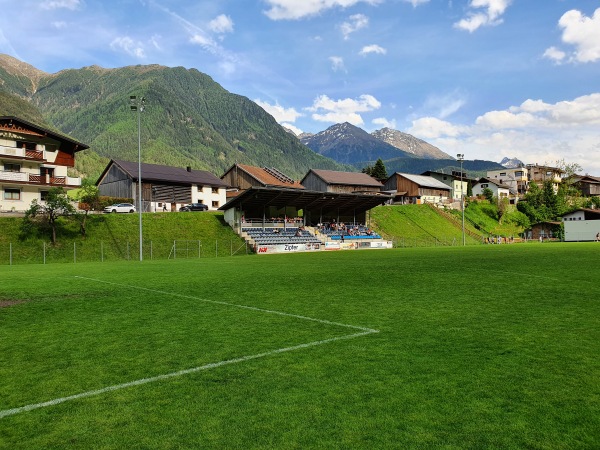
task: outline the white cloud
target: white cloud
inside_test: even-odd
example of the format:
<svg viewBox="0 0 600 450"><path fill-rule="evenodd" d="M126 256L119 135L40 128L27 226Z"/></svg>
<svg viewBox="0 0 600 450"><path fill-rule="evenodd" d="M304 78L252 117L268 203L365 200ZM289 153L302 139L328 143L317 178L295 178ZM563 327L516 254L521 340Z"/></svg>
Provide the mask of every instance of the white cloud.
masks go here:
<svg viewBox="0 0 600 450"><path fill-rule="evenodd" d="M559 20L559 27L563 29L562 41L567 44L573 45L575 49L573 56L574 61L586 63L600 60L600 7L594 11L593 17L587 17L579 11L575 10L571 10L565 13Z"/></svg>
<svg viewBox="0 0 600 450"><path fill-rule="evenodd" d="M51 26L56 29L64 29L67 27L67 23L63 21L53 21L55 22L51 22Z"/></svg>
<svg viewBox="0 0 600 450"><path fill-rule="evenodd" d="M460 135L462 131L460 127L434 117L423 117L412 122L412 125L408 132L418 137L425 139L433 139L443 137L456 137Z"/></svg>
<svg viewBox="0 0 600 450"><path fill-rule="evenodd" d="M554 46L547 48L543 55L544 58L549 59L553 61L558 64L562 63L565 59L567 54Z"/></svg>
<svg viewBox="0 0 600 450"><path fill-rule="evenodd" d="M378 126L385 127L393 129L396 129L396 121L394 120L389 120L385 118L381 117L382 118L376 118L372 120L373 124Z"/></svg>
<svg viewBox="0 0 600 450"><path fill-rule="evenodd" d="M273 105L260 99L253 100L260 106L268 113L273 116L278 123L287 122L294 122L300 117L304 115L293 108L285 108L277 103Z"/></svg>
<svg viewBox="0 0 600 450"><path fill-rule="evenodd" d="M63 9L76 10L81 4L79 0L48 0L41 3L41 8L47 10L59 9Z"/></svg>
<svg viewBox="0 0 600 450"><path fill-rule="evenodd" d="M332 56L328 58L331 63L332 70L335 71L346 71L343 58L338 56Z"/></svg>
<svg viewBox="0 0 600 450"><path fill-rule="evenodd" d="M365 94L356 99L352 99L348 98L339 100L332 100L326 95L321 95L315 99L312 106L306 109L314 114L311 116L315 121L337 123L348 122L354 125L362 125L364 121L359 113L372 111L380 108L381 104L376 98L370 95Z"/></svg>
<svg viewBox="0 0 600 450"><path fill-rule="evenodd" d="M365 3L373 5L380 3L385 0L293 0L263 0L271 7L264 12L271 20L295 20L316 15L325 10L337 7L346 8L354 5L358 3Z"/></svg>
<svg viewBox="0 0 600 450"><path fill-rule="evenodd" d="M371 53L385 55L387 52L387 50L379 45L374 44L372 45L364 46L359 53L359 54L363 55L367 55Z"/></svg>
<svg viewBox="0 0 600 450"><path fill-rule="evenodd" d="M344 37L344 39L348 39L350 34L359 30L367 27L369 23L369 18L362 14L356 14L349 17L349 21L343 22L340 28Z"/></svg>
<svg viewBox="0 0 600 450"><path fill-rule="evenodd" d="M597 132L600 122L600 92L555 103L547 103L541 100L526 100L521 105L511 107L506 110L485 112L469 125L459 125L433 117L425 117L415 120L408 132L426 140L450 154L454 152L465 153L467 159L483 159L498 161L504 156L515 156L527 163L546 163L562 159L580 164L587 172L600 174L600 137Z"/></svg>
<svg viewBox="0 0 600 450"><path fill-rule="evenodd" d="M512 0L471 0L470 5L471 10L467 15L467 17L462 19L454 24L454 27L468 31L471 33L483 26L494 26L502 23L502 16L508 7L512 2Z"/></svg>
<svg viewBox="0 0 600 450"><path fill-rule="evenodd" d="M458 90L455 90L450 92L442 94L436 94L428 96L423 108L431 115L443 119L445 119L461 109L467 102L467 100L464 94Z"/></svg>
<svg viewBox="0 0 600 450"><path fill-rule="evenodd" d="M214 19L210 21L208 26L211 31L218 34L231 33L234 29L233 22L231 18L223 14L221 14Z"/></svg>
<svg viewBox="0 0 600 450"><path fill-rule="evenodd" d="M303 131L299 128L291 124L287 123L281 123L281 127L282 126L292 131L297 136L301 134L302 134Z"/></svg>
<svg viewBox="0 0 600 450"><path fill-rule="evenodd" d="M141 59L145 58L145 54L144 49L141 43L135 41L131 38L127 36L122 37L117 37L111 42L110 47L114 50L118 50L123 51L128 54L136 58Z"/></svg>

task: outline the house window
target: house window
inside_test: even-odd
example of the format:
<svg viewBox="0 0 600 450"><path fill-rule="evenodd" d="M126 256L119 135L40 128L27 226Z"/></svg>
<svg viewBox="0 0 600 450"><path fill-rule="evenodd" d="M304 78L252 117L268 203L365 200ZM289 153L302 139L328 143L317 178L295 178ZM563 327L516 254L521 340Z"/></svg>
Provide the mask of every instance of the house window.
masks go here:
<svg viewBox="0 0 600 450"><path fill-rule="evenodd" d="M516 171L515 174L516 177L523 177L524 174L523 171Z"/></svg>
<svg viewBox="0 0 600 450"><path fill-rule="evenodd" d="M17 147L19 148L23 148L27 150L36 150L36 143L32 142L22 141L17 141Z"/></svg>
<svg viewBox="0 0 600 450"><path fill-rule="evenodd" d="M505 171L504 173L501 173L498 175L502 176L506 176L506 175Z"/></svg>
<svg viewBox="0 0 600 450"><path fill-rule="evenodd" d="M20 200L21 198L21 193L20 189L14 189L6 188L4 191L4 200Z"/></svg>
<svg viewBox="0 0 600 450"><path fill-rule="evenodd" d="M488 184L481 184L481 188L485 189L486 188L488 187Z"/></svg>
<svg viewBox="0 0 600 450"><path fill-rule="evenodd" d="M218 208L219 206L219 202L217 201L212 201L212 207L214 208Z"/></svg>
<svg viewBox="0 0 600 450"><path fill-rule="evenodd" d="M40 191L40 200L42 201L46 201L48 196L48 191Z"/></svg>
<svg viewBox="0 0 600 450"><path fill-rule="evenodd" d="M218 188L216 187L212 187L212 193L214 194L218 194Z"/></svg>
<svg viewBox="0 0 600 450"><path fill-rule="evenodd" d="M20 172L20 170L21 166L19 164L5 163L4 166L4 171L9 172Z"/></svg>
<svg viewBox="0 0 600 450"><path fill-rule="evenodd" d="M197 185L197 190L199 191L203 191L203 186L201 185Z"/></svg>

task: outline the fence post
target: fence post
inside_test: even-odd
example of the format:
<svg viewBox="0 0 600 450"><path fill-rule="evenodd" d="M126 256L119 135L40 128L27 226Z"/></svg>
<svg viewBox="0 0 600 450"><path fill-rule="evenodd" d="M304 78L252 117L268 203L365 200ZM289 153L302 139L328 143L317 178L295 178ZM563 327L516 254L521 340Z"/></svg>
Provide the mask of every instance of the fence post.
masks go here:
<svg viewBox="0 0 600 450"><path fill-rule="evenodd" d="M13 242L9 243L9 265L12 265L12 243Z"/></svg>
<svg viewBox="0 0 600 450"><path fill-rule="evenodd" d="M43 243L43 264L46 264L46 249L45 240Z"/></svg>
<svg viewBox="0 0 600 450"><path fill-rule="evenodd" d="M76 242L73 243L74 248L73 249L73 253L74 263L76 263Z"/></svg>
<svg viewBox="0 0 600 450"><path fill-rule="evenodd" d="M218 240L216 240L215 243L215 257L218 257Z"/></svg>
<svg viewBox="0 0 600 450"><path fill-rule="evenodd" d="M101 258L101 262L105 261L104 260L103 249L103 241L100 242Z"/></svg>
<svg viewBox="0 0 600 450"><path fill-rule="evenodd" d="M176 240L174 240L173 243L173 258L175 261L176 257Z"/></svg>
<svg viewBox="0 0 600 450"><path fill-rule="evenodd" d="M129 241L127 241L127 260L130 260L130 250Z"/></svg>
<svg viewBox="0 0 600 450"><path fill-rule="evenodd" d="M150 244L150 259L153 260L153 243L151 239Z"/></svg>

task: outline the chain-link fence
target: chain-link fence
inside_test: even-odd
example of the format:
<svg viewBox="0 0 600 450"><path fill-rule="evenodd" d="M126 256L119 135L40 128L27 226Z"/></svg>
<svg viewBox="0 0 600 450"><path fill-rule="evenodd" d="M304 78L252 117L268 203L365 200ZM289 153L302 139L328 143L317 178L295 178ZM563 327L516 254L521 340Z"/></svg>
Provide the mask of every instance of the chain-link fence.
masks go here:
<svg viewBox="0 0 600 450"><path fill-rule="evenodd" d="M458 246L463 246L463 241L461 237L424 237L412 238L406 237L408 238L397 238L392 240L394 248L423 247L435 247ZM483 238L479 241L467 236L465 243L467 245L483 244Z"/></svg>
<svg viewBox="0 0 600 450"><path fill-rule="evenodd" d="M83 242L75 242L68 244L59 244L54 246L47 243L37 244L15 242L0 245L0 265L98 262L132 260L140 260L139 241L109 241L91 243ZM238 240L171 240L169 241L144 241L142 251L142 259L147 260L157 260L195 258L209 258L245 255L250 254L251 250L246 243Z"/></svg>

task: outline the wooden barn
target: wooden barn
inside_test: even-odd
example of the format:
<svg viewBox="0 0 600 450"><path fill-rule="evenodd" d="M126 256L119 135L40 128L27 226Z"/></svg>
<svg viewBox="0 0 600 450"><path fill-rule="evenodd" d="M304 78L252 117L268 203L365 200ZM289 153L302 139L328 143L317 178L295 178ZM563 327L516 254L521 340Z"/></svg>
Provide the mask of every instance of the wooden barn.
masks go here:
<svg viewBox="0 0 600 450"><path fill-rule="evenodd" d="M147 212L162 211L175 211L182 206L191 203L203 203L214 211L226 203L226 191L227 185L213 174L207 171L193 170L189 167L183 168L141 163L142 192L143 211ZM119 160L111 160L96 183L99 189L100 195L118 198L132 198L138 206L138 163Z"/></svg>
<svg viewBox="0 0 600 450"><path fill-rule="evenodd" d="M253 187L270 187L300 189L305 188L297 181L290 178L275 168L263 168L241 164L234 164L221 176L221 180L226 184L236 189L237 192L228 193L228 197L235 197L244 191Z"/></svg>
<svg viewBox="0 0 600 450"><path fill-rule="evenodd" d="M323 192L342 193L379 193L384 185L367 174L363 173L337 171L325 170L311 169L300 182L306 189Z"/></svg>
<svg viewBox="0 0 600 450"><path fill-rule="evenodd" d="M394 195L394 203L409 204L432 203L441 203L447 201L451 196L451 187L432 177L428 176L403 173L396 172L388 178L384 184L383 191Z"/></svg>

